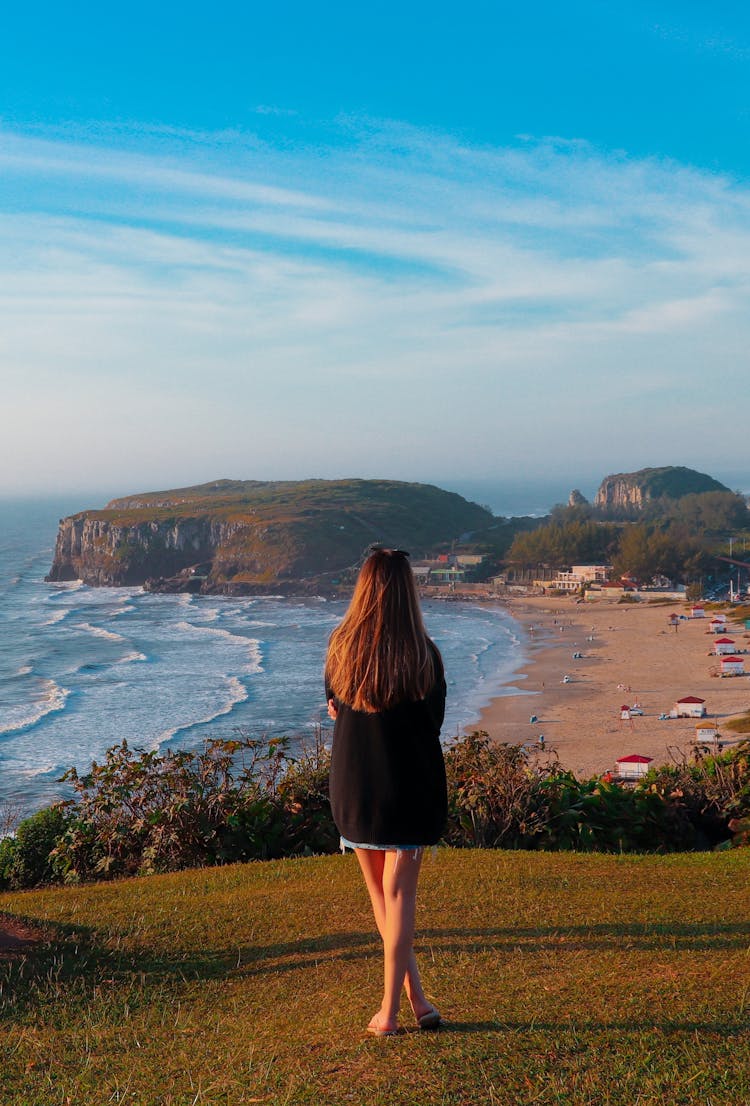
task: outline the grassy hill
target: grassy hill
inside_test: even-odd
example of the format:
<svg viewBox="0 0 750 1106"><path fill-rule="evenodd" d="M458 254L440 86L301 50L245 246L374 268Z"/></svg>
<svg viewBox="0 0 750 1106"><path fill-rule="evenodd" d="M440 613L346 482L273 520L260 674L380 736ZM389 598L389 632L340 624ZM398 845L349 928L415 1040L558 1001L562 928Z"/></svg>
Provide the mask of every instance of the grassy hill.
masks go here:
<svg viewBox="0 0 750 1106"><path fill-rule="evenodd" d="M81 578L91 584L141 584L148 578L173 576L192 565L203 563L207 582L204 590L271 588L279 584L311 589L334 581L351 566L359 563L364 549L374 542L405 548L418 557L435 548L447 548L465 532L485 529L495 521L490 512L454 493L430 485L381 480L235 481L224 480L194 487L139 494L114 500L104 510L88 510L61 521L50 580Z"/></svg>
<svg viewBox="0 0 750 1106"><path fill-rule="evenodd" d="M424 861L418 946L428 992L450 1021L445 1030L376 1041L362 1031L379 1002L381 960L356 862L352 856L249 864L106 884L0 895L0 910L43 929L47 941L18 960L0 962L0 1100L4 1105L120 1103L173 1106L312 1103L363 1106L561 1104L567 1106L736 1106L750 1100L750 851L658 857L441 850Z"/></svg>

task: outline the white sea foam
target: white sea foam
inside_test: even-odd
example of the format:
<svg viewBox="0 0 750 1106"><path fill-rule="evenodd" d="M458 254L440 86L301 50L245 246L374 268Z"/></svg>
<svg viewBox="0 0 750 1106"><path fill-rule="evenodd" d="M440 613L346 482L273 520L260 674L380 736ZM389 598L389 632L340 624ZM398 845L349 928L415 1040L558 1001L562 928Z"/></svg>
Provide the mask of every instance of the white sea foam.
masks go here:
<svg viewBox="0 0 750 1106"><path fill-rule="evenodd" d="M57 776L66 771L67 766L56 764L43 764L33 768L23 769L20 774L29 779L51 775Z"/></svg>
<svg viewBox="0 0 750 1106"><path fill-rule="evenodd" d="M181 621L174 626L180 632L194 636L201 636L211 639L220 640L243 647L247 651L248 659L244 669L245 673L256 673L262 671L262 656L260 648L260 642L256 639L244 637L225 629L206 626L197 626L192 623Z"/></svg>
<svg viewBox="0 0 750 1106"><path fill-rule="evenodd" d="M83 630L97 637L113 641L123 642L126 640L122 635L91 624L87 622L76 623L76 628Z"/></svg>
<svg viewBox="0 0 750 1106"><path fill-rule="evenodd" d="M192 720L162 732L156 740L155 747L173 739L180 733L189 731L194 727L209 724L219 718L230 714L237 704L248 701L249 693L241 680L234 676L224 676L222 678L227 688L228 694L228 699L205 717Z"/></svg>
<svg viewBox="0 0 750 1106"><path fill-rule="evenodd" d="M49 618L42 623L43 626L51 626L59 623L67 617L69 613L68 609L56 610Z"/></svg>
<svg viewBox="0 0 750 1106"><path fill-rule="evenodd" d="M33 664L27 664L20 667L19 668L16 673L16 676L21 677L29 675L33 672Z"/></svg>
<svg viewBox="0 0 750 1106"><path fill-rule="evenodd" d="M148 656L141 652L135 651L127 654L114 663L119 664L126 664L136 662L144 662L148 661Z"/></svg>
<svg viewBox="0 0 750 1106"><path fill-rule="evenodd" d="M17 705L5 711L3 721L0 725L0 735L8 735L21 732L31 728L47 716L55 712L64 710L70 691L60 686L53 680L35 676L36 686L33 701Z"/></svg>

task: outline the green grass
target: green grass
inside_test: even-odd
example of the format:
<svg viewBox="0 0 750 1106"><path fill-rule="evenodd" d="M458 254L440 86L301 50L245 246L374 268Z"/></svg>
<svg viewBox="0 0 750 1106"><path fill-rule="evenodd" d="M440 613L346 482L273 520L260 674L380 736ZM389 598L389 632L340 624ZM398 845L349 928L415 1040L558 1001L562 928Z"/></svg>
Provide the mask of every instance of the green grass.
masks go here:
<svg viewBox="0 0 750 1106"><path fill-rule="evenodd" d="M352 856L260 863L99 885L0 895L0 910L43 927L48 941L22 960L0 965L0 1103L9 1104L232 1104L254 1103L389 1104L564 1104L568 1106L737 1106L750 1100L750 851L656 857L442 850L425 860L421 886L418 947L428 992L450 1020L446 1030L375 1041L361 1031L380 1000L381 961L363 888Z"/></svg>

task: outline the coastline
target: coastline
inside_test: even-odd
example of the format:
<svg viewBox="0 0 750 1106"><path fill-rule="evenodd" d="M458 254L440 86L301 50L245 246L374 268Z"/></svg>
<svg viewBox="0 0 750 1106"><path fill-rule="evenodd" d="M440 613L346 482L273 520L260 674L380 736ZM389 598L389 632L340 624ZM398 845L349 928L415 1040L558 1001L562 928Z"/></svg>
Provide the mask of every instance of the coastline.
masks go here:
<svg viewBox="0 0 750 1106"><path fill-rule="evenodd" d="M599 775L613 768L618 757L635 754L651 757L656 765L673 761L690 752L698 719L659 719L661 713L668 713L677 699L691 694L706 700L707 720L718 722L750 709L750 675L722 680L709 675L717 660L708 656L714 635L708 631L708 618L680 621L677 633L668 624L670 613L686 614L686 604L619 604L608 599L578 605L570 598L526 597L507 601L507 609L522 627L527 658L502 693L482 710L476 728L486 730L494 740L535 745L543 733L547 750L555 750L563 767L580 776ZM750 648L750 634L728 622L728 633L742 649ZM644 714L622 722L619 708L638 702ZM725 741L738 740L737 735L724 734Z"/></svg>

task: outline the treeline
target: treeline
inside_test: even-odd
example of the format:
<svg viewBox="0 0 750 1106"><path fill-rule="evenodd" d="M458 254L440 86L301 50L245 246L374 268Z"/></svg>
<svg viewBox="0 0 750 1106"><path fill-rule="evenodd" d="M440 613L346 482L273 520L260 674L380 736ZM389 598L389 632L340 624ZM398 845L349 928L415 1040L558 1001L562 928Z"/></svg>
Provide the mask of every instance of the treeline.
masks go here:
<svg viewBox="0 0 750 1106"><path fill-rule="evenodd" d="M335 852L339 844L328 801L329 752L320 740L299 758L290 758L284 738L259 742L243 737L233 741L211 740L199 751L137 752L124 743L109 750L104 761L82 776L72 769L67 775L77 798L41 811L20 823L15 836L0 840L0 889L23 889L47 883L83 882L250 860ZM696 763L658 769L633 788L597 779L579 780L553 758L534 764L521 746L492 742L481 730L454 742L446 752L450 812L443 841L450 846L526 849L668 852L750 844L750 742Z"/></svg>
<svg viewBox="0 0 750 1106"><path fill-rule="evenodd" d="M612 563L616 575L630 574L642 582L660 574L674 580L688 582L708 571L717 552L725 545L727 535L750 531L750 512L742 496L727 491L687 495L678 500L657 500L648 504L635 521L615 520L587 503L556 507L547 520L535 530L516 535L507 555L507 561L529 567L544 564L563 569L575 563Z"/></svg>

